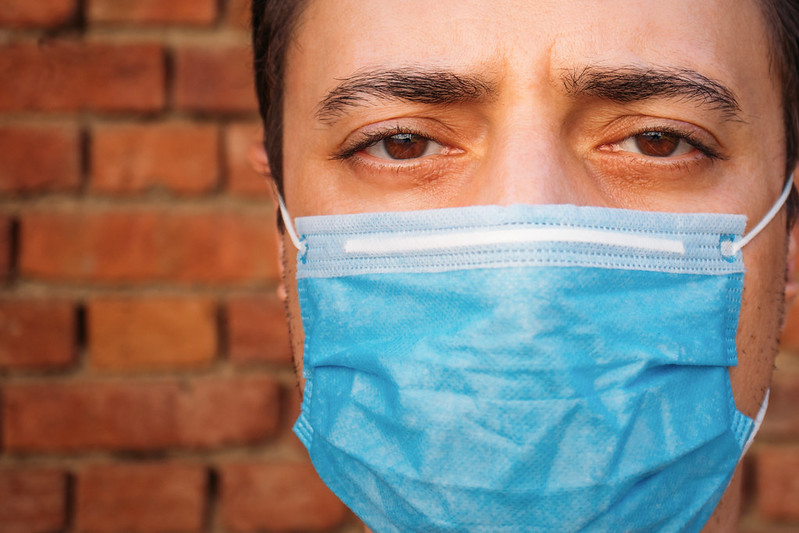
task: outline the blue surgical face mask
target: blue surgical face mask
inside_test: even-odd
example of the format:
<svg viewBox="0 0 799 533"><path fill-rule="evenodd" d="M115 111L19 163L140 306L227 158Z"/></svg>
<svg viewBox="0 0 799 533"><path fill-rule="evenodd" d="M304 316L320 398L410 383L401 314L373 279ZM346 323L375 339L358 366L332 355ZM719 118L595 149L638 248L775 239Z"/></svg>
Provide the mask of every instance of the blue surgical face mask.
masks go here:
<svg viewBox="0 0 799 533"><path fill-rule="evenodd" d="M303 409L295 428L322 479L374 532L640 532L699 531L711 516L753 432L754 422L735 408L727 369L737 363L736 336L744 271L740 249L777 213L791 187L790 181L771 213L743 239L744 215L658 213L566 205L470 207L438 210L298 218L296 235L283 207L285 222L298 248L297 287L305 336Z"/></svg>

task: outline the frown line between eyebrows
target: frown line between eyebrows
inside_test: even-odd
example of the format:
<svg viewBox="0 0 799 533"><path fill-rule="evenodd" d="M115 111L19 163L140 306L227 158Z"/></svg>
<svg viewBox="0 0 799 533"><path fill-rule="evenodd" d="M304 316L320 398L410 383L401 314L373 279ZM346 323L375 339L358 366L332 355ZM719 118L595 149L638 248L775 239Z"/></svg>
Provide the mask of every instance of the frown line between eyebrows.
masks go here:
<svg viewBox="0 0 799 533"><path fill-rule="evenodd" d="M711 110L721 112L727 120L742 120L740 116L740 107L733 91L721 83L690 69L646 68L632 66L609 68L594 66L588 66L583 68L564 72L562 79L567 94L575 97L586 96L596 97L621 103L631 103L655 98L678 99L693 101Z"/></svg>
<svg viewBox="0 0 799 533"><path fill-rule="evenodd" d="M373 100L384 101L392 100L433 105L442 105L466 102L479 102L490 98L496 93L496 83L480 75L460 74L446 70L436 70L410 67L400 69L363 71L343 79L321 101L316 112L317 119L326 124L332 124L350 108L361 106Z"/></svg>

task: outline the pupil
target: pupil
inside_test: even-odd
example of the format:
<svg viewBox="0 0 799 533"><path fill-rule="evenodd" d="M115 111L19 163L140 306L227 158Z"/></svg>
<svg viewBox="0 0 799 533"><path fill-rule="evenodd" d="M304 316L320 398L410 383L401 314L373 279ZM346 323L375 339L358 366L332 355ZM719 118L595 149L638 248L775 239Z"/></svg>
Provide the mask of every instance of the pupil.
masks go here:
<svg viewBox="0 0 799 533"><path fill-rule="evenodd" d="M394 159L410 159L417 158L424 154L427 148L428 143L428 139L418 135L407 133L396 134L384 139L385 150L390 157Z"/></svg>
<svg viewBox="0 0 799 533"><path fill-rule="evenodd" d="M674 153L679 145L681 138L674 134L662 132L647 132L635 136L636 145L641 152L646 155L656 157L666 157Z"/></svg>

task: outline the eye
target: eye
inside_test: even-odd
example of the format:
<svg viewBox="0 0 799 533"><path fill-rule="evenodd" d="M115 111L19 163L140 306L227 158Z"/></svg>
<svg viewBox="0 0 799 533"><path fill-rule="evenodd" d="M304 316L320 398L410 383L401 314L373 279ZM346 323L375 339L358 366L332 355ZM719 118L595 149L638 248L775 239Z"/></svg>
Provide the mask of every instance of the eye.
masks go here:
<svg viewBox="0 0 799 533"><path fill-rule="evenodd" d="M416 159L427 156L440 154L445 152L445 147L438 143L430 139L420 135L412 133L396 133L392 135L383 137L374 141L363 149L364 152L376 158L394 160L405 160Z"/></svg>
<svg viewBox="0 0 799 533"><path fill-rule="evenodd" d="M696 146L683 135L676 133L664 131L646 131L627 138L617 144L616 149L620 151L624 151L652 157L661 158L681 156L689 153L696 149Z"/></svg>

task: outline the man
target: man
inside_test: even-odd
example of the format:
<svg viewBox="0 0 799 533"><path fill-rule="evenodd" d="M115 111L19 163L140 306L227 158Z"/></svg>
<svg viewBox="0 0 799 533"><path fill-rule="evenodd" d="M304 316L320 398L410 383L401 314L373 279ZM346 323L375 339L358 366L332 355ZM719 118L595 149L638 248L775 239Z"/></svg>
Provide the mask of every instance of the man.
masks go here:
<svg viewBox="0 0 799 533"><path fill-rule="evenodd" d="M788 1L701 1L543 2L310 1L253 3L257 79L266 129L265 147L253 152L255 167L272 176L284 201L284 279L293 349L305 397L298 431L324 481L376 531L735 531L742 487L735 466L765 407L786 292L788 213L780 199L796 163L796 88L797 6Z"/></svg>

